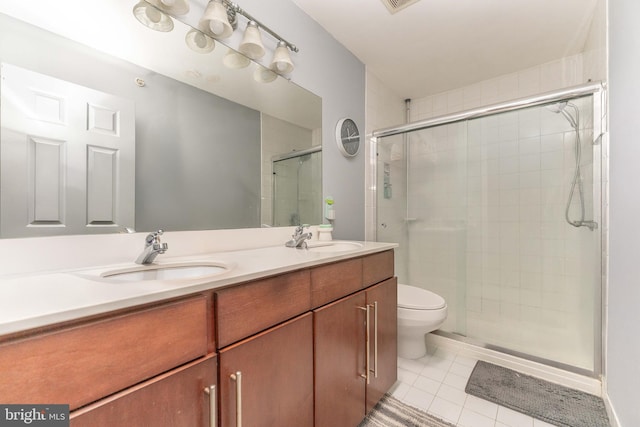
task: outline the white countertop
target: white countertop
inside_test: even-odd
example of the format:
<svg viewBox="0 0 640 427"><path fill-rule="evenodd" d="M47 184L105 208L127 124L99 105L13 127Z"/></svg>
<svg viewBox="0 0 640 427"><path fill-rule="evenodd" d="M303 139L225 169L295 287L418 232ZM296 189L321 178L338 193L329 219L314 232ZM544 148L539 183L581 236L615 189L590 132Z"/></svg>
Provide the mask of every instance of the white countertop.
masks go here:
<svg viewBox="0 0 640 427"><path fill-rule="evenodd" d="M229 271L204 279L149 280L133 282L111 282L100 275L106 271L137 266L132 262L30 274L26 273L0 278L0 335L13 333L138 305L187 295L264 277L395 248L397 243L359 242L362 246L352 250L340 252L315 252L311 250L288 248L282 245L242 250L211 252L195 255L170 257L166 254L157 256L155 264L167 264L179 262L218 262L231 266Z"/></svg>

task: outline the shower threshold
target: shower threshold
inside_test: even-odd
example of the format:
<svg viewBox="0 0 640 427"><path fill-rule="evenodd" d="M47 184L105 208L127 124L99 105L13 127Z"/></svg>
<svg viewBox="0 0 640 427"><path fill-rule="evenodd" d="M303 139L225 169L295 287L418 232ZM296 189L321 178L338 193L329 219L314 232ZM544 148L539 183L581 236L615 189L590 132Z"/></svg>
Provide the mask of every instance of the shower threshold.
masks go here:
<svg viewBox="0 0 640 427"><path fill-rule="evenodd" d="M600 384L600 374L594 371L589 370L549 359L543 358L511 349L482 342L478 340L454 333L438 330L426 335L427 345L431 339L435 339L438 343L438 345L442 345L443 340L453 341L473 352L474 350L480 353L492 354L499 358L501 354L516 364L528 362L535 370L546 371L563 378L566 376L576 377L577 379L594 380L598 382L598 388L597 393L589 387L589 390L583 390L597 395L601 395ZM548 370L544 369L548 366Z"/></svg>

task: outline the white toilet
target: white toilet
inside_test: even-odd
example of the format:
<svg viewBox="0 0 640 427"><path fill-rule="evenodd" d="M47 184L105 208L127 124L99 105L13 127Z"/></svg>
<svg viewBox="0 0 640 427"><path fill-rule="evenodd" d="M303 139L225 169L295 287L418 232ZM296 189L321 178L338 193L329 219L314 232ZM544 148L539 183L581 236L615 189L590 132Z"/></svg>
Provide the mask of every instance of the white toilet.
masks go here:
<svg viewBox="0 0 640 427"><path fill-rule="evenodd" d="M418 359L426 354L425 334L438 329L444 322L447 316L447 306L444 298L430 291L413 286L398 284L398 357L410 359Z"/></svg>

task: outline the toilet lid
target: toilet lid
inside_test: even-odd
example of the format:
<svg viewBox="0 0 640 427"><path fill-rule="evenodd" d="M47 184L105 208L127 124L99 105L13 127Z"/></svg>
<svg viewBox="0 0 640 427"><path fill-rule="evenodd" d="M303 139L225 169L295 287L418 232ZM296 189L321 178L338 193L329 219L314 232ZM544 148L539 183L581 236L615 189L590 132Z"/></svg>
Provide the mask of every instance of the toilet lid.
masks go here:
<svg viewBox="0 0 640 427"><path fill-rule="evenodd" d="M412 309L420 309L424 310L435 309L440 309L446 306L445 300L439 295L427 290L413 286L410 286L402 284L398 284L398 307Z"/></svg>

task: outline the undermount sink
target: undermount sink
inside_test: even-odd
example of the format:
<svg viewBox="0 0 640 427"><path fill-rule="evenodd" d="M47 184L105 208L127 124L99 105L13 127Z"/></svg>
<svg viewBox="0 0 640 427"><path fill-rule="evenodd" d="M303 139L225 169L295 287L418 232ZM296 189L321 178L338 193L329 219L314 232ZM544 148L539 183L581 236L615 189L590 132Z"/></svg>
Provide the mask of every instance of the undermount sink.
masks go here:
<svg viewBox="0 0 640 427"><path fill-rule="evenodd" d="M337 241L327 241L325 242L314 242L308 244L308 250L311 252L327 253L336 252L342 252L359 249L363 247L362 243L355 242Z"/></svg>
<svg viewBox="0 0 640 427"><path fill-rule="evenodd" d="M112 270L102 273L101 277L110 281L117 282L126 282L158 280L202 279L222 274L230 271L231 266L223 262L190 262L159 264L142 265L126 268Z"/></svg>

